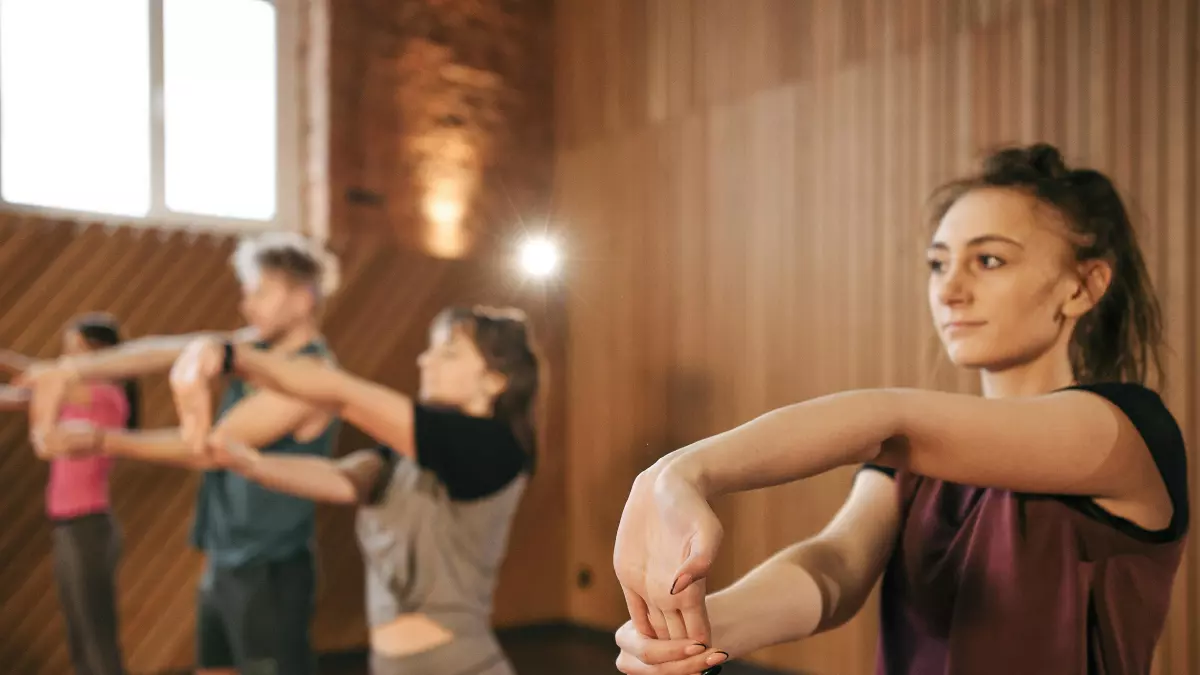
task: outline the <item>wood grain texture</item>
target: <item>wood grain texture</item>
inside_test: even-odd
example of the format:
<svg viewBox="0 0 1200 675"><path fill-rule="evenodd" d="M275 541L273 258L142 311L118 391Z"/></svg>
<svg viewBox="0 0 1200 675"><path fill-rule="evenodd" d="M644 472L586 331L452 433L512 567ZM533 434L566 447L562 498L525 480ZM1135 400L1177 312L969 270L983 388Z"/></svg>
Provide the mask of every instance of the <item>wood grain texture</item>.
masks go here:
<svg viewBox="0 0 1200 675"><path fill-rule="evenodd" d="M847 388L909 384L972 392L978 383L943 363L927 316L922 263L925 200L937 184L971 169L982 152L1000 143L1044 140L1060 145L1072 160L1109 171L1134 207L1166 318L1169 353L1165 394L1194 452L1200 445L1200 282L1193 263L1200 254L1198 174L1200 4L1192 0L853 1L562 0L558 8L556 221L569 230L570 245L568 438L571 566L599 570L595 585L570 592L570 614L581 622L611 629L627 617L611 571L612 536L633 476L665 452L784 404ZM737 496L718 504L728 536L713 581L723 586L780 548L820 529L845 497L852 471L844 470L796 485ZM839 630L802 643L763 651L759 661L822 673L872 673L878 622L872 608ZM1192 539L1155 671L1175 675L1200 672L1200 558ZM1190 479L1194 491L1200 471L1193 461Z"/></svg>
<svg viewBox="0 0 1200 675"><path fill-rule="evenodd" d="M234 243L231 239L133 228L103 228L0 215L0 344L35 356L55 355L60 328L77 312L108 310L120 317L128 335L139 336L238 326L238 286L227 262ZM360 238L335 249L342 261L343 287L328 308L325 327L334 352L347 370L410 392L416 385L415 357L425 345L429 320L446 304L464 303L514 304L529 311L548 364L547 393L563 391L563 331L558 295L551 290L516 283L510 270L485 260L449 262L399 250L387 240ZM131 672L148 673L192 664L195 585L202 558L187 545L198 477L185 471L121 461L114 472L112 491L115 510L125 536L120 581L122 636ZM42 496L47 470L28 448L24 415L0 414L0 510L5 520L0 536L0 667L4 673L58 675L69 672L66 644L54 590ZM546 397L542 462L519 516L498 592L497 621L504 626L561 618L565 607L565 466L562 398ZM362 597L362 567L354 535L352 509L322 507L319 512L320 590L314 632L319 649L329 651L363 647L366 643ZM144 379L144 420L147 428L173 426L175 419L164 376ZM349 427L340 440L341 452L365 446L367 439Z"/></svg>

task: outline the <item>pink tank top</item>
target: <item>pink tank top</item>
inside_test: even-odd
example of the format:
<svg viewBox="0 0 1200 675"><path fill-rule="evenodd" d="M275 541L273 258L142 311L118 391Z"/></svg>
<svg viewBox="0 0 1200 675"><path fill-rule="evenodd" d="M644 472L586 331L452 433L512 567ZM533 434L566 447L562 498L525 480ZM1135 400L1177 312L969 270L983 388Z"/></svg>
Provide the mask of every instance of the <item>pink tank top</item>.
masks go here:
<svg viewBox="0 0 1200 675"><path fill-rule="evenodd" d="M98 456L81 458L57 459L51 462L49 479L46 492L46 511L51 519L67 519L97 513L107 512L109 508L109 475L113 461L111 457ZM122 428L128 419L129 404L121 387L106 383L93 383L88 385L91 398L87 404L65 404L59 417L60 421L86 421L102 428Z"/></svg>

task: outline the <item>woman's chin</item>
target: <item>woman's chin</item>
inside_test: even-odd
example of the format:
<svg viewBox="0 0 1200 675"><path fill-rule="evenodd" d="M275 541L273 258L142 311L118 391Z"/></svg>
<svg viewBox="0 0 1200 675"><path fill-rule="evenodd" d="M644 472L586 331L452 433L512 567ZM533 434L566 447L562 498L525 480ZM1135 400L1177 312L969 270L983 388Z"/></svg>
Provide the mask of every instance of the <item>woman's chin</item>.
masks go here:
<svg viewBox="0 0 1200 675"><path fill-rule="evenodd" d="M982 353L978 350L971 349L968 345L952 345L947 348L947 355L950 362L956 367L971 370L985 370L997 362L993 354Z"/></svg>

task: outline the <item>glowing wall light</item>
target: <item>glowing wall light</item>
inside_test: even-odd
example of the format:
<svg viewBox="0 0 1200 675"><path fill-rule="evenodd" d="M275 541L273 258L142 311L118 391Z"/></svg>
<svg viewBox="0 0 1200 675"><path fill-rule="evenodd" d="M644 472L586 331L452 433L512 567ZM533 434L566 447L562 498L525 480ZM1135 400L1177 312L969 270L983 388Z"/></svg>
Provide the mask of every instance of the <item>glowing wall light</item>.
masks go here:
<svg viewBox="0 0 1200 675"><path fill-rule="evenodd" d="M547 237L532 237L522 242L519 252L519 259L522 269L531 276L542 278L548 277L558 270L560 262L560 255L557 245Z"/></svg>
<svg viewBox="0 0 1200 675"><path fill-rule="evenodd" d="M441 258L458 258L466 253L469 241L463 223L465 209L463 197L453 184L442 183L426 194L423 203L423 211L428 221L425 240L430 254Z"/></svg>

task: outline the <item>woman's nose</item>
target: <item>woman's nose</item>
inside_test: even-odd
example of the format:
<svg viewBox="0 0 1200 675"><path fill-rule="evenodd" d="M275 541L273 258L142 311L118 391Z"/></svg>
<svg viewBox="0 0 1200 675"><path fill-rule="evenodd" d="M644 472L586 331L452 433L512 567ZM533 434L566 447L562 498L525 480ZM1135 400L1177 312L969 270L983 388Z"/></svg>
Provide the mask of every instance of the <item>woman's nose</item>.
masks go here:
<svg viewBox="0 0 1200 675"><path fill-rule="evenodd" d="M945 305L951 305L960 304L970 299L970 283L969 276L959 265L951 265L939 280L936 292L938 301Z"/></svg>

